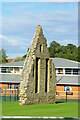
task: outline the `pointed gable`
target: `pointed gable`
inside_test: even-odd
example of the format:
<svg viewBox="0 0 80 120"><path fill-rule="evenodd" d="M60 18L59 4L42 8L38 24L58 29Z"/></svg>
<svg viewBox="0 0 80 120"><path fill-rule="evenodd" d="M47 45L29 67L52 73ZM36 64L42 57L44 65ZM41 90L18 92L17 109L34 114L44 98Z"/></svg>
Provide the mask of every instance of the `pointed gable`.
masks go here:
<svg viewBox="0 0 80 120"><path fill-rule="evenodd" d="M19 100L21 105L26 104L24 105L28 104L43 103L54 103L55 101L55 69L51 59L49 59L49 52L48 52L46 40L43 34L42 27L39 25L38 25L35 33L29 50L25 61L24 63L23 70L21 75L20 92L20 100Z"/></svg>

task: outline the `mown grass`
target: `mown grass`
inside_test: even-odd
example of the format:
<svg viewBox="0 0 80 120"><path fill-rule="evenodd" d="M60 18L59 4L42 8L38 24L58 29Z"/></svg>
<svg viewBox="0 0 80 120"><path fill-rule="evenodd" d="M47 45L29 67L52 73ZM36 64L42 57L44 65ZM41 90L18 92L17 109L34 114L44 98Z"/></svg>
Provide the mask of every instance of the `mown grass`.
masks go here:
<svg viewBox="0 0 80 120"><path fill-rule="evenodd" d="M67 102L62 103L48 104L40 104L30 105L24 106L20 106L18 102L3 102L2 105L2 115L5 116L57 116L72 117L78 117L78 102L69 102L65 103Z"/></svg>

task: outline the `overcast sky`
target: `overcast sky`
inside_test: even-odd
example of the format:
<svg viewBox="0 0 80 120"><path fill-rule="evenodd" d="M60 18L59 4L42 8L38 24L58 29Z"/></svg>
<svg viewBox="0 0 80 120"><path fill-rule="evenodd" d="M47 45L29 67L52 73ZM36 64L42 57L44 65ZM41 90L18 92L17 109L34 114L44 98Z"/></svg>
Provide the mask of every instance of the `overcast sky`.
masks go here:
<svg viewBox="0 0 80 120"><path fill-rule="evenodd" d="M7 54L9 58L12 58L17 56L21 56L27 53L27 50L30 45L31 42L35 31L38 24L39 24L42 26L44 35L46 37L48 46L49 46L50 42L54 40L55 40L61 44L62 45L68 45L66 44L71 43L77 45L78 45L78 3L58 3L60 2L54 3L38 3L18 2L11 2L13 3L7 2L9 3L6 2L2 3L2 15L0 14L2 17L2 35L0 30L0 39L2 39L2 46L6 51ZM0 18L0 25L1 23L1 17Z"/></svg>

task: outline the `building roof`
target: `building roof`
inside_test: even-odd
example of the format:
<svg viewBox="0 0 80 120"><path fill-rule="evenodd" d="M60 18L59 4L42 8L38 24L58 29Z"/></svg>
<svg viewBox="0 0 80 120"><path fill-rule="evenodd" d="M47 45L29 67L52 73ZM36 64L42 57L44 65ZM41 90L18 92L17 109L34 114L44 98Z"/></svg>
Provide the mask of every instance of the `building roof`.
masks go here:
<svg viewBox="0 0 80 120"><path fill-rule="evenodd" d="M23 67L24 61L20 61L18 62L14 62L2 64L0 64L0 67Z"/></svg>
<svg viewBox="0 0 80 120"><path fill-rule="evenodd" d="M20 75L16 74L18 75L14 74L3 74L1 75L0 73L0 83L6 83L4 82L9 83L20 83Z"/></svg>
<svg viewBox="0 0 80 120"><path fill-rule="evenodd" d="M55 67L58 68L80 68L80 62L78 62L66 59L60 58L51 58L53 62ZM14 62L2 64L0 64L0 67L23 67L24 61L20 61L18 62Z"/></svg>
<svg viewBox="0 0 80 120"><path fill-rule="evenodd" d="M80 85L80 76L57 76L56 79L58 83L56 84L62 84L75 85ZM3 74L1 75L0 73L0 83L6 83L4 82L11 83L20 83L20 75L16 74L18 75L14 74Z"/></svg>
<svg viewBox="0 0 80 120"><path fill-rule="evenodd" d="M78 68L79 67L80 69L80 62L78 62L66 59L60 58L51 58L53 62L55 67L58 68Z"/></svg>
<svg viewBox="0 0 80 120"><path fill-rule="evenodd" d="M80 63L70 60L61 58L51 58L56 68L78 68L79 67L80 69ZM60 81L56 84L61 84L76 85L80 85L80 76L75 76L69 75L71 76L58 76L56 77L57 81ZM0 82L7 82L16 83L20 83L20 75L18 74L0 74ZM24 61L21 61L17 62L13 62L0 65L0 67L23 67Z"/></svg>
<svg viewBox="0 0 80 120"><path fill-rule="evenodd" d="M58 83L56 84L62 84L75 85L80 85L80 76L57 76L56 79Z"/></svg>

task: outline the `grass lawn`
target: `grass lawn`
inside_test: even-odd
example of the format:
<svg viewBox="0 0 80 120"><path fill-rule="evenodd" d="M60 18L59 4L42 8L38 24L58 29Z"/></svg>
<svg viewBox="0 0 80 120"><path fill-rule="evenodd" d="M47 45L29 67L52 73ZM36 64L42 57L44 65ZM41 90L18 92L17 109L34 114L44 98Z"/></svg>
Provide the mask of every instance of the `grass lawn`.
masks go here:
<svg viewBox="0 0 80 120"><path fill-rule="evenodd" d="M54 104L40 104L32 105L24 106L20 106L18 102L3 102L2 105L2 115L5 116L14 116L12 115L17 116L57 116L72 117L78 117L78 103L76 102L58 103Z"/></svg>

